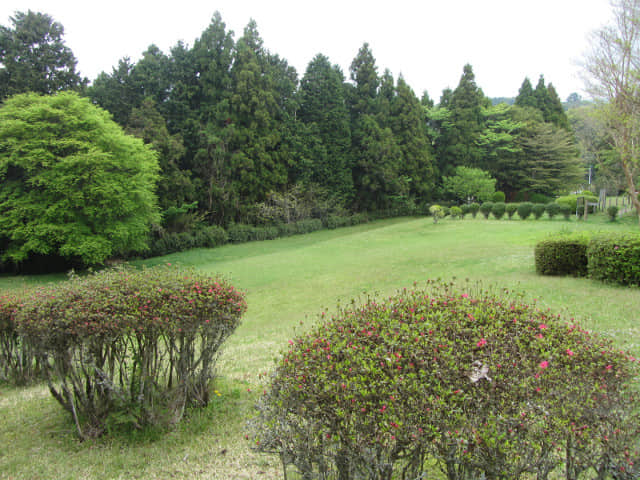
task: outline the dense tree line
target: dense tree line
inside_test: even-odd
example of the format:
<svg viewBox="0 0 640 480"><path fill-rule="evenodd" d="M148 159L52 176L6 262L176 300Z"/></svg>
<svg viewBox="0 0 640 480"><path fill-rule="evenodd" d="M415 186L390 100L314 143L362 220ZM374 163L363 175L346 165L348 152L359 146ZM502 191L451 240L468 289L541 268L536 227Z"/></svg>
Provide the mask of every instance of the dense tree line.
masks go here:
<svg viewBox="0 0 640 480"><path fill-rule="evenodd" d="M372 211L413 208L448 197L442 181L461 166L487 171L509 198L556 194L577 187L583 176L574 137L555 89L541 77L535 90L526 78L513 105L493 104L476 84L471 64L465 66L457 88L445 90L436 106L425 91L420 100L401 76L396 80L388 70L381 72L367 43L356 54L347 76L322 53L314 57L301 77L286 60L266 49L253 20L236 41L218 12L192 46L179 42L167 54L152 44L136 63L123 57L110 73L102 72L90 85L75 72L76 59L62 41L63 27L48 16L30 11L11 18L13 26L0 29L0 98L27 91L49 94L66 89L77 90L110 113L127 132L138 137L156 151L161 173L157 185L158 206L165 212L196 204L198 216L210 224L227 225L234 222L257 222L257 207L280 193L303 192L311 203L324 205L324 211ZM21 50L47 52L35 57L17 53Z"/></svg>

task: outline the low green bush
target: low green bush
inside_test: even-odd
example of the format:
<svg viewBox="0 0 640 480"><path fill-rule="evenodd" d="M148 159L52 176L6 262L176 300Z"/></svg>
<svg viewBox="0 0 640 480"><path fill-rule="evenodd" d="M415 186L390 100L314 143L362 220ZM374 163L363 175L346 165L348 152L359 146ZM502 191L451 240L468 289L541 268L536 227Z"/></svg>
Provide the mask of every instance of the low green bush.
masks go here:
<svg viewBox="0 0 640 480"><path fill-rule="evenodd" d="M72 417L80 438L97 436L113 425L139 426L147 424L169 425L179 422L188 406L205 406L209 400L210 382L220 346L236 328L246 308L244 297L225 281L209 277L197 272L164 266L137 270L127 268L108 270L82 277L75 276L63 283L41 288L24 298L15 318L18 334L36 350L41 358L50 392Z"/></svg>
<svg viewBox="0 0 640 480"><path fill-rule="evenodd" d="M597 280L624 285L640 285L640 235L628 233L613 233L594 236L590 241L587 249L588 271L590 277Z"/></svg>
<svg viewBox="0 0 640 480"><path fill-rule="evenodd" d="M287 479L287 470L295 469L302 478L370 479L429 478L433 468L442 471L447 479L513 478L577 478L580 473L612 478L629 469L637 473L639 424L636 376L640 373L636 360L614 347L611 342L569 324L515 295L432 284L424 289L404 290L386 300L369 299L364 305L354 302L307 333L291 339L258 405L256 417L250 422L251 441L257 451L279 454Z"/></svg>
<svg viewBox="0 0 640 480"><path fill-rule="evenodd" d="M491 201L495 203L505 203L506 197L505 193L501 191L495 191L491 196Z"/></svg>
<svg viewBox="0 0 640 480"><path fill-rule="evenodd" d="M506 204L503 202L499 202L493 204L491 212L496 219L501 220L504 215L506 211Z"/></svg>
<svg viewBox="0 0 640 480"><path fill-rule="evenodd" d="M546 210L546 205L541 203L535 203L532 208L532 212L536 220L540 219L544 214Z"/></svg>
<svg viewBox="0 0 640 480"><path fill-rule="evenodd" d="M612 205L607 208L607 214L609 218L612 222L616 220L619 210L618 206Z"/></svg>
<svg viewBox="0 0 640 480"><path fill-rule="evenodd" d="M439 219L443 218L446 216L446 212L445 208L439 205L434 205L430 206L429 211L433 219L434 223L437 223Z"/></svg>
<svg viewBox="0 0 640 480"><path fill-rule="evenodd" d="M533 210L533 204L530 202L523 202L519 204L518 205L517 212L520 219L525 220L530 216Z"/></svg>
<svg viewBox="0 0 640 480"><path fill-rule="evenodd" d="M555 202L551 202L546 205L546 212L550 219L554 219L553 218L561 213L561 206Z"/></svg>
<svg viewBox="0 0 640 480"><path fill-rule="evenodd" d="M457 219L462 219L464 215L463 216L463 211L460 207L456 206L452 206L451 208L450 206L450 214L452 218Z"/></svg>
<svg viewBox="0 0 640 480"><path fill-rule="evenodd" d="M473 215L471 216L475 219L480 208L480 204L474 202L470 204L469 205L469 212Z"/></svg>
<svg viewBox="0 0 640 480"><path fill-rule="evenodd" d="M494 204L493 202L484 202L484 203L480 205L480 211L486 220L487 219L488 219L492 211Z"/></svg>
<svg viewBox="0 0 640 480"><path fill-rule="evenodd" d="M535 266L537 273L543 275L561 275L586 276L588 271L587 264L587 246L589 242L589 237L585 235L571 234L573 235L563 235L548 239L537 243L534 250Z"/></svg>
<svg viewBox="0 0 640 480"><path fill-rule="evenodd" d="M195 241L195 246L198 248L214 248L226 244L228 240L227 232L221 226L207 226L196 230L194 235Z"/></svg>
<svg viewBox="0 0 640 480"><path fill-rule="evenodd" d="M518 207L518 203L508 203L505 208L509 219L511 220L513 216L517 211Z"/></svg>
<svg viewBox="0 0 640 480"><path fill-rule="evenodd" d="M556 203L563 205L567 205L574 214L577 210L577 201L578 197L584 197L588 203L596 203L599 201L598 197L594 195L589 192L586 193L574 194L560 197L555 200ZM595 207L590 207L589 213L595 213ZM581 212L584 213L584 211ZM577 213L580 214L580 212Z"/></svg>
<svg viewBox="0 0 640 480"><path fill-rule="evenodd" d="M351 225L351 216L345 216L329 215L326 220L326 228L331 229L346 227Z"/></svg>
<svg viewBox="0 0 640 480"><path fill-rule="evenodd" d="M560 214L562 214L565 220L570 220L571 217L574 213L568 205L564 204L558 204L559 206L559 210Z"/></svg>

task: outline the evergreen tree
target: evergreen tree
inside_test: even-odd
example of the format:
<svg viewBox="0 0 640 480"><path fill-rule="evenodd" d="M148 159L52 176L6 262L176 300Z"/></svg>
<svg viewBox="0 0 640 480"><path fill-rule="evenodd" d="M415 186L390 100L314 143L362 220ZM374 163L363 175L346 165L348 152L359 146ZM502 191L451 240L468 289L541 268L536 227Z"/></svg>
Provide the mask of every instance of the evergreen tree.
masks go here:
<svg viewBox="0 0 640 480"><path fill-rule="evenodd" d="M432 99L430 97L427 91L428 90L424 90L421 99L421 105L426 108L430 109L434 107L434 103Z"/></svg>
<svg viewBox="0 0 640 480"><path fill-rule="evenodd" d="M113 67L111 75L102 71L89 88L87 92L92 101L111 113L114 119L119 125L124 126L128 123L129 116L132 110L141 104L142 98L135 88L131 79L134 66L131 62L129 58L124 58L118 61L117 67Z"/></svg>
<svg viewBox="0 0 640 480"><path fill-rule="evenodd" d="M568 118L561 101L552 83L547 86L546 109L547 115L544 120L569 131L570 127Z"/></svg>
<svg viewBox="0 0 640 480"><path fill-rule="evenodd" d="M308 128L304 137L307 153L306 160L299 164L297 177L305 183L317 184L327 189L330 195L339 197L344 201L350 201L353 196L353 185L350 149L351 143L351 133L349 116L344 97L344 77L338 66L331 66L328 57L318 54L309 64L301 81L299 96L300 105L296 117Z"/></svg>
<svg viewBox="0 0 640 480"><path fill-rule="evenodd" d="M519 90L519 92L515 100L515 105L523 108L528 107L537 108L537 103L533 88L529 78L525 78Z"/></svg>
<svg viewBox="0 0 640 480"><path fill-rule="evenodd" d="M432 149L427 133L426 117L423 107L411 88L407 84L401 76L397 83L396 94L393 98L391 105L391 128L400 151L402 155L400 161L399 175L409 181L409 195L416 200L427 201L433 198L436 174Z"/></svg>
<svg viewBox="0 0 640 480"><path fill-rule="evenodd" d="M449 123L443 124L438 153L439 168L442 175L451 176L458 165L482 168L482 151L478 144L479 138L484 127L483 122L482 107L486 104L486 100L481 90L477 87L471 65L466 64L462 76L458 85L451 95L446 107L450 112Z"/></svg>
<svg viewBox="0 0 640 480"><path fill-rule="evenodd" d="M377 73L377 67L372 53L367 42L359 50L350 67L350 77L355 88L351 93L349 100L352 118L356 118L360 115L373 115L377 114L377 101L378 89L380 85L380 80Z"/></svg>
<svg viewBox="0 0 640 480"><path fill-rule="evenodd" d="M66 46L63 39L64 29L60 23L56 22L48 15L28 10L28 13L18 12L10 19L13 27L0 26L0 100L12 95L31 91L42 94L50 94L64 90L79 90L86 86L87 80L82 78L76 70L77 61L70 48Z"/></svg>

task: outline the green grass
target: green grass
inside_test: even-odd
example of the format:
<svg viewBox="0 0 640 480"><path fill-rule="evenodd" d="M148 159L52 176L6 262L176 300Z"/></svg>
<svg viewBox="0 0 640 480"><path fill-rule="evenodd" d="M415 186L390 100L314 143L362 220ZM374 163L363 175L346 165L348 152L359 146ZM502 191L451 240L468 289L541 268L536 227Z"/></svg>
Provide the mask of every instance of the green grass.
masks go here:
<svg viewBox="0 0 640 480"><path fill-rule="evenodd" d="M533 253L535 243L550 234L562 231L637 230L637 220L633 216L611 224L603 215L591 217L586 223L560 220L442 220L435 226L431 219L396 219L284 239L186 252L137 263L142 264L169 263L191 265L208 272L221 274L246 293L249 309L239 329L227 343L219 363L219 378L216 387L221 393L207 409L192 413L184 424L170 432L117 433L94 441L77 442L70 421L41 385L19 390L0 385L0 479L91 478L279 478L277 459L254 455L243 437L243 423L265 381L259 374L269 371L290 337L315 323L320 312L333 310L337 302L345 302L368 294L387 295L404 286L434 278L480 281L525 292L542 306L576 319L581 325L613 338L621 346L640 356L640 331L636 312L640 311L640 289L609 286L586 279L543 277L535 275ZM0 289L9 289L36 282L56 281L63 277L0 277Z"/></svg>

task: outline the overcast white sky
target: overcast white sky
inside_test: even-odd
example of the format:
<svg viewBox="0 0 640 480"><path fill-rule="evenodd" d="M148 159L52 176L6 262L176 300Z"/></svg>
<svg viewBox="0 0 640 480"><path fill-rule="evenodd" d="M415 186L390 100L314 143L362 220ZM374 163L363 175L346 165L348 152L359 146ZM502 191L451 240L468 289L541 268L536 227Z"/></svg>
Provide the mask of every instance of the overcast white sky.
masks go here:
<svg viewBox="0 0 640 480"><path fill-rule="evenodd" d="M208 25L214 12L218 10L227 26L238 39L250 18L255 19L266 48L284 58L303 75L309 61L318 53L328 56L331 62L341 66L347 77L350 64L363 42L369 42L381 74L388 67L396 79L401 73L419 97L424 89L437 103L444 88L457 86L465 63L473 65L477 83L489 97L515 96L526 75L535 84L542 73L547 82L552 82L563 100L573 91L581 93L583 87L577 63L588 46L588 33L608 22L612 12L608 0L341 0L306 1L300 0L136 1L110 0L102 2L71 0L1 0L0 5L0 24L8 26L15 11L33 10L49 14L64 26L66 44L74 51L80 72L92 80L102 71L110 72L120 58L127 56L135 61L152 42L166 52L181 39L190 46Z"/></svg>

